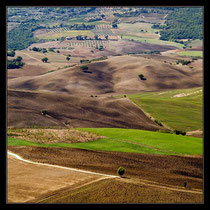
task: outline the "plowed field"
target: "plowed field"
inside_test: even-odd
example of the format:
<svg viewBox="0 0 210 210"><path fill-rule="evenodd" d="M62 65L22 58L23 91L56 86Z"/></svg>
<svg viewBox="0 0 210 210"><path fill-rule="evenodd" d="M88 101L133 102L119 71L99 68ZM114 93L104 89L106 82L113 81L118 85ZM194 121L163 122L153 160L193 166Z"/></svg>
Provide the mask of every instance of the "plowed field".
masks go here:
<svg viewBox="0 0 210 210"><path fill-rule="evenodd" d="M22 157L36 162L47 163L69 167L107 174L116 175L116 171L119 166L123 166L126 170L123 178L117 178L106 180L102 180L97 183L87 185L76 189L67 184L68 188L56 189L56 193L52 196L52 189L48 186L44 193L40 193L32 198L31 202L82 203L110 203L149 203L165 203L169 202L182 203L202 203L202 194L203 178L202 171L203 165L202 156L171 156L140 154L117 152L113 152L93 151L68 148L52 148L30 147L21 147L9 146L9 150L14 152ZM21 192L22 184L26 182L27 173L20 172L25 166L16 170L10 166L11 162L9 162L10 171L13 171L13 177L19 173L18 177L19 182L14 182L11 189L10 182L8 187L12 191L18 190ZM35 186L41 175L35 170L33 170L34 180L28 184L29 189ZM44 186L49 180L46 177L39 183ZM187 188L183 187L185 182L187 182ZM54 176L55 170L49 177ZM70 180L67 174L66 179ZM87 174L84 179L88 178ZM58 185L53 185L54 187Z"/></svg>

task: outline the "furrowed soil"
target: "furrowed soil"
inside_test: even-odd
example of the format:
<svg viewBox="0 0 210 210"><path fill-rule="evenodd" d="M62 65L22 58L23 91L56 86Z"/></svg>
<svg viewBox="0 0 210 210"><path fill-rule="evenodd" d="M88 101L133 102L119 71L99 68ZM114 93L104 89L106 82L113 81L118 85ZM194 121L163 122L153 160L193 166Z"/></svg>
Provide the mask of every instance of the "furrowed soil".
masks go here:
<svg viewBox="0 0 210 210"><path fill-rule="evenodd" d="M95 151L67 148L52 148L21 146L9 146L8 150L13 152L28 160L36 162L45 163L86 170L105 174L116 175L116 170L122 165L125 169L125 173L122 178L114 178L99 181L93 184L89 184L76 189L73 187L58 189L52 194L52 190L47 193L47 188L44 194L39 194L28 200L28 202L73 203L149 203L202 203L203 173L203 161L202 156L170 156L162 155L138 154L119 152L113 152ZM11 192L22 188L21 182L19 178L19 184L13 183ZM28 192L32 192L36 180L34 177L34 181L28 185ZM187 188L183 187L185 182L187 182ZM11 173L14 172L15 169L10 168ZM45 178L42 182L45 183Z"/></svg>
<svg viewBox="0 0 210 210"><path fill-rule="evenodd" d="M61 127L109 127L130 128L147 130L151 130L153 131L163 129L163 128L159 126L144 114L142 110L141 110L131 102L125 98L104 97L100 96L96 97L64 94L41 92L8 90L8 127L28 127L41 126L46 127L50 126ZM41 110L46 110L48 114L43 115Z"/></svg>

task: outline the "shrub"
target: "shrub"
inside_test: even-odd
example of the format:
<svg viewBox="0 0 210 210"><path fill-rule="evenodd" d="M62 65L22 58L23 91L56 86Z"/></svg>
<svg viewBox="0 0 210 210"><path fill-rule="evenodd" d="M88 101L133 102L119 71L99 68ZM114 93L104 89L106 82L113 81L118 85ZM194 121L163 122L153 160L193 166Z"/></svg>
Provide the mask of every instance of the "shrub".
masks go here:
<svg viewBox="0 0 210 210"><path fill-rule="evenodd" d="M87 68L89 67L84 65L79 67L81 68L79 69L85 70L89 69Z"/></svg>
<svg viewBox="0 0 210 210"><path fill-rule="evenodd" d="M20 68L25 64L22 62L22 58L23 57L19 56L17 58L12 60L11 62L11 60L7 60L7 69L11 69Z"/></svg>
<svg viewBox="0 0 210 210"><path fill-rule="evenodd" d="M157 120L154 120L154 122L160 126L163 126L162 123Z"/></svg>
<svg viewBox="0 0 210 210"><path fill-rule="evenodd" d="M125 173L125 169L123 167L119 167L117 170L117 173L121 176Z"/></svg>
<svg viewBox="0 0 210 210"><path fill-rule="evenodd" d="M87 60L83 59L79 61L81 62L79 63L90 63L90 60L86 59Z"/></svg>
<svg viewBox="0 0 210 210"><path fill-rule="evenodd" d="M41 111L42 115L46 115L47 113L47 111L45 110L43 110Z"/></svg>
<svg viewBox="0 0 210 210"><path fill-rule="evenodd" d="M47 53L47 51L44 47L41 51L43 53Z"/></svg>
<svg viewBox="0 0 210 210"><path fill-rule="evenodd" d="M184 131L174 130L174 132L177 136L178 135L180 134L184 136L185 134L186 136L186 132Z"/></svg>
<svg viewBox="0 0 210 210"><path fill-rule="evenodd" d="M42 58L43 63L44 62L47 62L49 60L47 59L49 58L46 57Z"/></svg>
<svg viewBox="0 0 210 210"><path fill-rule="evenodd" d="M175 63L179 64L180 63L183 65L187 65L192 62L190 61L183 60L179 60Z"/></svg>
<svg viewBox="0 0 210 210"><path fill-rule="evenodd" d="M14 57L15 55L15 51L13 49L12 51L8 51L7 53L7 57L8 56Z"/></svg>
<svg viewBox="0 0 210 210"><path fill-rule="evenodd" d="M146 79L143 74L139 74L141 75L138 75L141 80L146 80Z"/></svg>

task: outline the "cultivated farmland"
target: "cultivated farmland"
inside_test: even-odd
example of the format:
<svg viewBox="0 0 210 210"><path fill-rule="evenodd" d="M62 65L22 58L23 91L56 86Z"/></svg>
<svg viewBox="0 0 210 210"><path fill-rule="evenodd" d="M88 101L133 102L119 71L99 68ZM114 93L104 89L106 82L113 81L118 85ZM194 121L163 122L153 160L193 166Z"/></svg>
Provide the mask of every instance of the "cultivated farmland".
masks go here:
<svg viewBox="0 0 210 210"><path fill-rule="evenodd" d="M7 203L126 203L203 203L203 157L204 153L203 140L203 69L202 8L198 7L54 7L14 7L7 7L8 32L7 73L7 186ZM120 167L125 170L123 175L117 173Z"/></svg>

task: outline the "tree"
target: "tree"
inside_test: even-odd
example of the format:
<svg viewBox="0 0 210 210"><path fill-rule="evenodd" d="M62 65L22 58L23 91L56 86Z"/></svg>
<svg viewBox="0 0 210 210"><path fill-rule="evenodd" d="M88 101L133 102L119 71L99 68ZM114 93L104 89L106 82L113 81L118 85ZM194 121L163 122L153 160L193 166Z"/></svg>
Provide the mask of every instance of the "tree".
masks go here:
<svg viewBox="0 0 210 210"><path fill-rule="evenodd" d="M122 178L122 176L125 172L125 169L123 167L119 167L117 170L117 172Z"/></svg>
<svg viewBox="0 0 210 210"><path fill-rule="evenodd" d="M22 61L22 57L21 56L17 56L16 61L21 62Z"/></svg>
<svg viewBox="0 0 210 210"><path fill-rule="evenodd" d="M98 34L97 36L96 34L94 37L95 40L98 40L99 38Z"/></svg>
<svg viewBox="0 0 210 210"><path fill-rule="evenodd" d="M47 53L47 52L46 48L44 48L40 51L43 53Z"/></svg>
<svg viewBox="0 0 210 210"><path fill-rule="evenodd" d="M70 59L70 57L66 57L66 60L69 61Z"/></svg>
<svg viewBox="0 0 210 210"><path fill-rule="evenodd" d="M7 53L7 57L8 56L14 57L15 55L15 51L13 49L12 51L8 51Z"/></svg>
<svg viewBox="0 0 210 210"><path fill-rule="evenodd" d="M46 63L48 60L47 56L46 58L45 56L43 59L42 57L42 61Z"/></svg>
<svg viewBox="0 0 210 210"><path fill-rule="evenodd" d="M45 110L41 110L41 114L45 116L47 113L47 111Z"/></svg>
<svg viewBox="0 0 210 210"><path fill-rule="evenodd" d="M103 49L103 45L100 45L99 50L102 51Z"/></svg>
<svg viewBox="0 0 210 210"><path fill-rule="evenodd" d="M113 29L114 28L118 28L117 24L112 24Z"/></svg>
<svg viewBox="0 0 210 210"><path fill-rule="evenodd" d="M139 74L141 75L138 75L141 80L146 80L146 79L143 74Z"/></svg>

